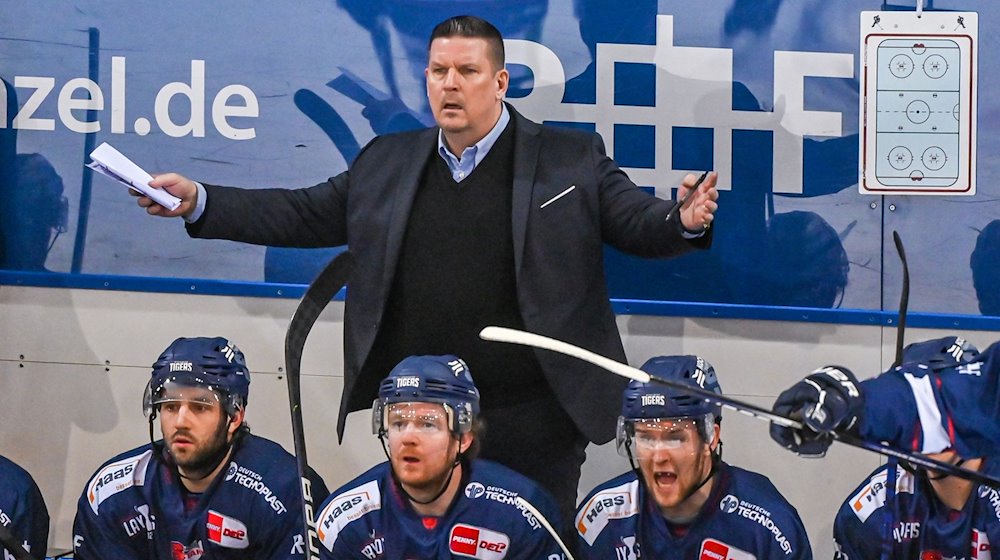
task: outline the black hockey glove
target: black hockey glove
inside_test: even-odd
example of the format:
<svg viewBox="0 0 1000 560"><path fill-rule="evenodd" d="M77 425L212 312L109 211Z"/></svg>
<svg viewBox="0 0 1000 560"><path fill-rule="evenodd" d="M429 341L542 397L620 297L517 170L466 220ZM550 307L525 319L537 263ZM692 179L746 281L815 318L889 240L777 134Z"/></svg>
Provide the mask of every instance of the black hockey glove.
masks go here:
<svg viewBox="0 0 1000 560"><path fill-rule="evenodd" d="M844 433L856 428L863 410L864 401L856 378L850 370L837 366L826 366L815 371L804 379L779 395L772 409L775 413L803 422L805 427L801 430L770 424L770 435L776 442L802 456L811 457L823 457L833 440L833 432Z"/></svg>

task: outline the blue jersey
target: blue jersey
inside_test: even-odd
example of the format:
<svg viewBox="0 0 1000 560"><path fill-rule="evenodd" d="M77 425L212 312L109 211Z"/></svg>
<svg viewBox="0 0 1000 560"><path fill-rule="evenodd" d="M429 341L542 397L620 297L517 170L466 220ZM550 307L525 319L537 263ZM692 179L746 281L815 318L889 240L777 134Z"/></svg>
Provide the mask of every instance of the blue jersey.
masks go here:
<svg viewBox="0 0 1000 560"><path fill-rule="evenodd" d="M0 455L0 523L21 541L22 546L36 557L42 557L46 554L49 528L49 515L41 494L32 477L23 469ZM0 552L6 552L5 548L0 544Z"/></svg>
<svg viewBox="0 0 1000 560"><path fill-rule="evenodd" d="M317 531L321 542L320 559L442 560L456 558L476 558L484 560L561 560L561 549L535 516L517 504L514 499L519 495L530 503L559 531L559 512L552 498L531 480L501 465L484 460L474 460L463 468L461 489L443 517L424 517L415 512L394 479L388 462L378 465L335 492L332 498L325 502L317 518Z"/></svg>
<svg viewBox="0 0 1000 560"><path fill-rule="evenodd" d="M894 560L991 559L991 543L1000 541L1000 491L982 485L974 490L961 511L952 510L938 502L928 481L896 467L894 496L887 500L889 467L883 466L874 471L851 495L840 508L834 526L834 537L838 552L837 558L844 560ZM1000 475L999 463L983 464L982 471Z"/></svg>
<svg viewBox="0 0 1000 560"><path fill-rule="evenodd" d="M667 559L699 560L812 559L812 554L806 532L795 508L788 503L766 477L720 462L709 497L694 520L685 527L671 527L635 472L623 474L597 487L582 502L576 517L578 540L576 555L577 559L610 560Z"/></svg>
<svg viewBox="0 0 1000 560"><path fill-rule="evenodd" d="M299 482L295 459L276 443L247 433L236 446L228 464L201 496L185 493L174 467L167 464L149 444L117 456L103 465L89 481L79 501L74 526L74 556L77 560L102 559L128 560L291 559L303 558L305 550ZM327 497L325 484L313 476L313 496Z"/></svg>
<svg viewBox="0 0 1000 560"><path fill-rule="evenodd" d="M858 434L868 441L885 441L909 451L932 453L953 447L961 457L1000 457L1000 343L995 343L971 360L959 359L937 365L907 360L904 353L904 364L860 384L865 395L865 408Z"/></svg>

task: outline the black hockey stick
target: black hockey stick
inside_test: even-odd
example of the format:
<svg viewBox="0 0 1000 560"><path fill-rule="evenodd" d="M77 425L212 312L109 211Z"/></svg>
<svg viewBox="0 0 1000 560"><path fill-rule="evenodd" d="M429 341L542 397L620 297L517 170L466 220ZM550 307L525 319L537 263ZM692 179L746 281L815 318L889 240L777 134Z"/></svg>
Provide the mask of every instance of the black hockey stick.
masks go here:
<svg viewBox="0 0 1000 560"><path fill-rule="evenodd" d="M903 277L898 314L898 319L896 340L895 361L892 366L894 368L901 365L903 358L904 338L909 295L910 282L908 265L904 248L900 237L897 231L893 231L893 239L901 262Z"/></svg>
<svg viewBox="0 0 1000 560"><path fill-rule="evenodd" d="M0 523L0 546L8 552L17 560L36 560L36 557L32 556L24 547L21 540L14 535L8 527Z"/></svg>
<svg viewBox="0 0 1000 560"><path fill-rule="evenodd" d="M297 470L301 482L303 514L304 519L306 558L310 560L319 558L319 547L315 524L311 491L311 483L306 474L308 466L301 406L300 379L300 370L302 354L307 337L318 317L336 293L346 284L354 265L353 255L349 252L345 251L332 260L308 287L292 317L285 337L285 362L290 410Z"/></svg>
<svg viewBox="0 0 1000 560"><path fill-rule="evenodd" d="M655 377L641 370L605 357L568 343L540 335L509 328L490 326L481 330L480 339L517 344L553 351L574 357L596 365L618 375L645 383L654 383L701 397L714 404L796 430L806 429L802 423L758 406L687 384ZM970 480L1000 489L1000 479L981 473L932 459L923 455L906 452L878 443L866 441L851 435L833 433L834 439L842 443L891 457L911 462L912 464L953 476Z"/></svg>

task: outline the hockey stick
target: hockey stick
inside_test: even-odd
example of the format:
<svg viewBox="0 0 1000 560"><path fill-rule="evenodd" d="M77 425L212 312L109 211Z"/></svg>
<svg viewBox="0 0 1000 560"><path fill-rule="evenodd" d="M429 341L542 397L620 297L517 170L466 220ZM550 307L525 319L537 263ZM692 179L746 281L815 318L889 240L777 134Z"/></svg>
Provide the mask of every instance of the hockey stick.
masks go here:
<svg viewBox="0 0 1000 560"><path fill-rule="evenodd" d="M37 560L24 547L21 543L22 541L15 536L8 527L0 523L0 548L6 549L16 560Z"/></svg>
<svg viewBox="0 0 1000 560"><path fill-rule="evenodd" d="M683 383L652 376L641 370L610 359L576 346L544 336L509 328L490 326L481 331L480 336L483 340L511 343L549 350L575 357L603 368L618 375L645 383L654 383L701 397L714 404L774 423L789 428L800 430L805 428L802 423L752 404ZM866 441L847 434L832 434L837 441L886 456L908 461L915 465L991 486L1000 489L1000 479L924 456L903 451L878 443Z"/></svg>
<svg viewBox="0 0 1000 560"><path fill-rule="evenodd" d="M300 376L301 359L307 337L318 317L336 293L346 284L354 265L353 255L349 252L345 251L332 260L307 288L292 317L285 337L285 362L297 472L301 482L305 545L307 549L306 557L310 560L319 558L319 547L315 524L311 491L311 483L306 474L308 466L301 407Z"/></svg>
<svg viewBox="0 0 1000 560"><path fill-rule="evenodd" d="M903 275L903 282L901 290L898 314L898 319L896 340L895 361L892 366L894 368L901 365L903 358L904 338L909 295L910 283L908 265L903 245L900 237L897 231L893 231L893 238L901 263Z"/></svg>
<svg viewBox="0 0 1000 560"><path fill-rule="evenodd" d="M524 498L519 495L515 497L515 501L525 509L536 517L541 524L550 534L562 550L567 560L575 560L575 559L563 541L545 517L529 502Z"/></svg>

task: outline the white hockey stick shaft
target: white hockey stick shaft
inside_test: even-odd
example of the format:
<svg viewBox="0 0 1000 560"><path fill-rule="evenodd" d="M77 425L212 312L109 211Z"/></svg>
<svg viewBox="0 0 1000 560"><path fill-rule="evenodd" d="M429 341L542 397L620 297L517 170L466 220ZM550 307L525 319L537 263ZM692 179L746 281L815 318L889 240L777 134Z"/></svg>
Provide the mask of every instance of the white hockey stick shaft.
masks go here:
<svg viewBox="0 0 1000 560"><path fill-rule="evenodd" d="M722 395L687 384L652 377L646 372L568 343L541 335L504 327L488 326L481 331L480 337L485 340L524 345L553 351L574 357L593 364L626 378L644 383L653 382L700 396L713 403L748 415L758 417L782 426L797 429L804 428L801 423L756 406L738 401Z"/></svg>
<svg viewBox="0 0 1000 560"><path fill-rule="evenodd" d="M651 382L705 398L709 402L787 427L797 430L808 430L801 422L782 416L760 407L690 385L651 376L643 371L610 359L576 346L544 336L509 328L490 326L481 330L480 337L485 340L517 344L554 351L581 359L624 377L646 383ZM919 454L902 451L880 443L867 441L846 433L831 433L832 437L839 442L890 457L894 457L924 468L959 477L1000 489L1000 479L991 475L956 466Z"/></svg>
<svg viewBox="0 0 1000 560"><path fill-rule="evenodd" d="M565 555L567 560L575 560L565 544L546 518L529 502L521 496L516 496L515 501L537 518L542 525L550 534L560 547Z"/></svg>

